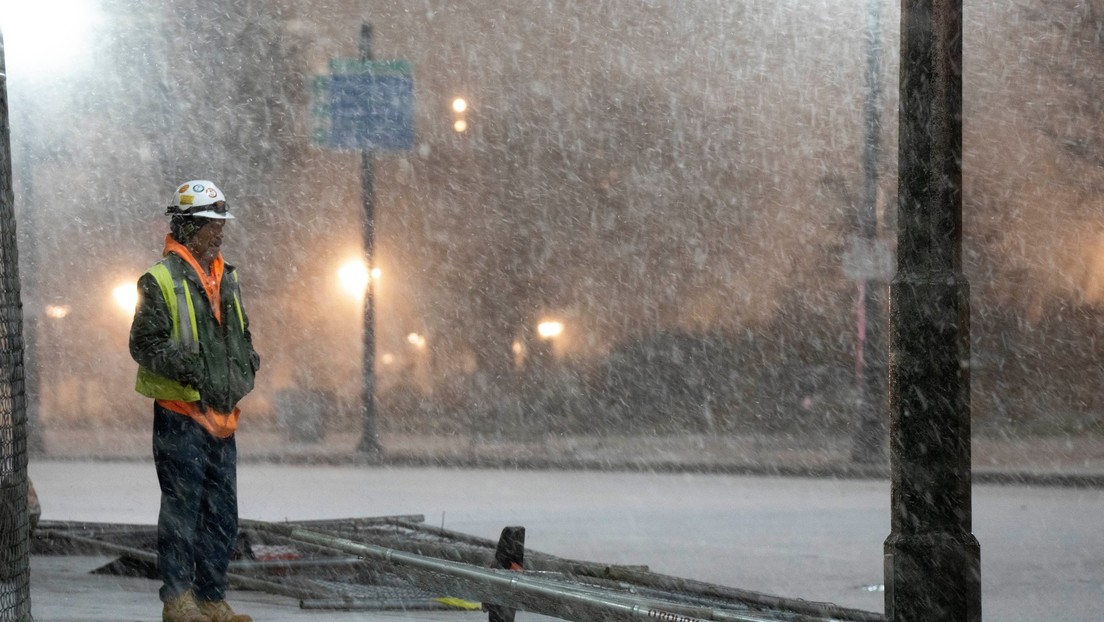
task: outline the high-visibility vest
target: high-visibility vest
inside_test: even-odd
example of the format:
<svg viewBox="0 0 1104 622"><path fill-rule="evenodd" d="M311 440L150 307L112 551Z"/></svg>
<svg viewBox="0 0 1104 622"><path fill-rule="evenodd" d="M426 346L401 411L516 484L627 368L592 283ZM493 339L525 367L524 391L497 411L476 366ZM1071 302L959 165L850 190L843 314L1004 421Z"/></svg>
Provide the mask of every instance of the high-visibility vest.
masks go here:
<svg viewBox="0 0 1104 622"><path fill-rule="evenodd" d="M191 291L184 278L174 279L169 268L163 262L159 262L147 271L157 282L167 305L172 322L171 339L182 344L188 352L198 353L197 326ZM134 390L143 395L154 399L163 400L193 402L201 399L199 391L189 385L161 376L143 366L139 366ZM238 279L237 271L232 271L235 287L233 292L236 315L244 332L245 325L239 291L237 287ZM215 306L221 302L214 301Z"/></svg>

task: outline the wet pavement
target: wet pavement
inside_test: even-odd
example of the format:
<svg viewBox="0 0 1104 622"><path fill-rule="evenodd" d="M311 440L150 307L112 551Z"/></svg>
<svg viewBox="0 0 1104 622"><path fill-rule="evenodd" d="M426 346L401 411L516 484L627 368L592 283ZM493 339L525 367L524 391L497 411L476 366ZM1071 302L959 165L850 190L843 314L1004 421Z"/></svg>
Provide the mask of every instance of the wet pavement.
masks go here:
<svg viewBox="0 0 1104 622"><path fill-rule="evenodd" d="M555 437L532 444L489 438L382 437L386 456L370 460L355 452L355 438L332 437L317 443L293 443L279 434L246 430L241 436L243 516L269 519L425 513L432 524L449 522L449 528L490 538L504 524L532 524L534 537L562 530L554 544L537 541L534 548L572 557L614 563L670 564L670 574L697 578L783 596L818 599L871 611L881 609L881 593L859 594L856 586L881 584L881 542L888 533L886 467L851 465L847 439L824 439L808 445L792 438L710 437L599 439ZM1070 563L1078 568L1063 585L1063 606L1074 612L1064 617L1050 608L1051 620L1080 620L1104 591L1104 575L1083 572L1101 563L1073 517L1096 513L1104 485L1104 439L1058 439L1027 442L974 440L975 483L1028 484L1044 488L992 487L975 500L975 531L982 543L985 611L1031 615L1032 607ZM149 524L155 521L157 490L148 456L148 435L71 434L47 436L48 456L32 458L30 473L43 497L44 519L111 521ZM88 574L112 556L33 556L31 566L32 613L37 622L157 621L161 614L154 580ZM809 492L795 494L794 524L773 537L764 524L778 519L771 496L786 479L766 478L754 494L737 492L746 485L704 474L822 476L827 487L793 481L801 490L839 491L819 513L842 512L841 526L863 517L855 534L820 535L803 542L800 503L809 503ZM249 591L231 591L230 602L259 621L486 620L486 613L462 611L325 611L300 609L294 598ZM666 520L683 511L694 520L712 516L721 528L702 534L700 543L688 532L663 543L643 523L646 508ZM416 465L475 467L460 486L450 482L417 495L394 480L422 472ZM604 479L647 477L649 487L628 498L627 516L596 510ZM528 495L541 494L555 482L579 479L574 489L585 493L564 510L557 501L539 512ZM702 545L711 550L727 539L745 537L722 527L732 520L767 529L750 543L735 540L730 551L702 566ZM709 482L719 490L682 501L675 498L688 482ZM593 524L624 520L633 527L622 543ZM536 488L512 481L522 470L549 470ZM785 577L817 568L817 579L788 585ZM417 477L421 489L439 485L431 470ZM1048 525L1047 531L1020 531L1026 519ZM725 560L739 557L757 570L751 574ZM1051 565L1042 556L1069 543ZM553 619L519 612L518 621ZM770 517L744 516L759 505ZM351 487L362 492L347 499L339 494ZM779 558L792 559L769 571L769 563ZM869 480L853 490L847 479ZM751 506L739 501L748 494L757 499ZM500 513L487 509L502 500ZM312 496L313 485L327 482ZM1036 510L1039 518L1021 518ZM1019 560L1021 548L1031 559ZM1061 492L1071 486L1087 490ZM1056 527L1068 518L1066 530Z"/></svg>

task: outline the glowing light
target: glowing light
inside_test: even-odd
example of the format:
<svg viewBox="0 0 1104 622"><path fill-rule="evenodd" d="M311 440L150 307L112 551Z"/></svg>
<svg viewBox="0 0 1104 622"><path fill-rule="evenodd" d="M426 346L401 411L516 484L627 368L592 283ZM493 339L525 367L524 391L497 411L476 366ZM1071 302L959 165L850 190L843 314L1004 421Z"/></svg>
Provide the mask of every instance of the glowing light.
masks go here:
<svg viewBox="0 0 1104 622"><path fill-rule="evenodd" d="M465 120L461 119L455 121L453 126L454 130L458 133L464 133L467 129L467 124Z"/></svg>
<svg viewBox="0 0 1104 622"><path fill-rule="evenodd" d="M60 305L50 304L45 306L44 311L46 316L52 319L63 319L72 311L68 305Z"/></svg>
<svg viewBox="0 0 1104 622"><path fill-rule="evenodd" d="M135 311L138 301L138 293L135 281L130 281L116 286L112 291L112 297L117 307L122 311L132 315Z"/></svg>
<svg viewBox="0 0 1104 622"><path fill-rule="evenodd" d="M540 322L537 327L538 333L543 339L551 339L560 336L564 331L564 325L562 322L551 320Z"/></svg>
<svg viewBox="0 0 1104 622"><path fill-rule="evenodd" d="M427 343L426 337L417 333L410 333L407 337L407 341L413 346L420 349L425 347Z"/></svg>
<svg viewBox="0 0 1104 622"><path fill-rule="evenodd" d="M30 76L55 75L86 62L91 56L88 52L99 17L95 0L53 0L17 1L9 0L0 2L0 27L3 31L7 66L13 73Z"/></svg>
<svg viewBox="0 0 1104 622"><path fill-rule="evenodd" d="M364 296L369 280L370 274L363 260L359 259L352 259L340 266L337 273L341 286L346 292L355 297L360 298Z"/></svg>
<svg viewBox="0 0 1104 622"><path fill-rule="evenodd" d="M453 100L452 105L453 110L458 113L462 113L465 112L468 106L467 102L464 98L458 97Z"/></svg>

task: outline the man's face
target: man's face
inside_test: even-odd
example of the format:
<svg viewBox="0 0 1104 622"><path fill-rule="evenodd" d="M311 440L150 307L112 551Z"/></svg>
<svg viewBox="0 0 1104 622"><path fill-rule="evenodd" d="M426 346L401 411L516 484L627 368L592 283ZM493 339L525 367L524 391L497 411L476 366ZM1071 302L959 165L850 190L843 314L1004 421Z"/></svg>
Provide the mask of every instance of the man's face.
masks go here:
<svg viewBox="0 0 1104 622"><path fill-rule="evenodd" d="M223 228L226 221L219 219L204 219L205 223L190 241L187 246L197 261L208 262L214 259L219 253L223 238Z"/></svg>

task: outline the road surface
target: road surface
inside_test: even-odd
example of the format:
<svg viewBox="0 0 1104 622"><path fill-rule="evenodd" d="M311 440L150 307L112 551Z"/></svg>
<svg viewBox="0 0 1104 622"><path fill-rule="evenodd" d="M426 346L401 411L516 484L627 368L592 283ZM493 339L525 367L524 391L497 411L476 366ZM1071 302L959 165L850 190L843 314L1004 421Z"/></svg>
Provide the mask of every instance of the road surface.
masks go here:
<svg viewBox="0 0 1104 622"><path fill-rule="evenodd" d="M247 462L239 467L240 516L267 521L422 513L427 523L494 539L505 525L525 525L527 547L563 557L620 564L645 564L656 571L775 595L821 601L872 611L883 611L882 543L889 532L889 484L881 481L753 477L692 474L653 474L616 472L459 470L350 466L291 466ZM977 485L974 491L974 533L982 544L983 618L1006 622L1099 620L1104 606L1104 490ZM43 504L43 519L155 524L159 493L151 462L36 461L28 467Z"/></svg>

